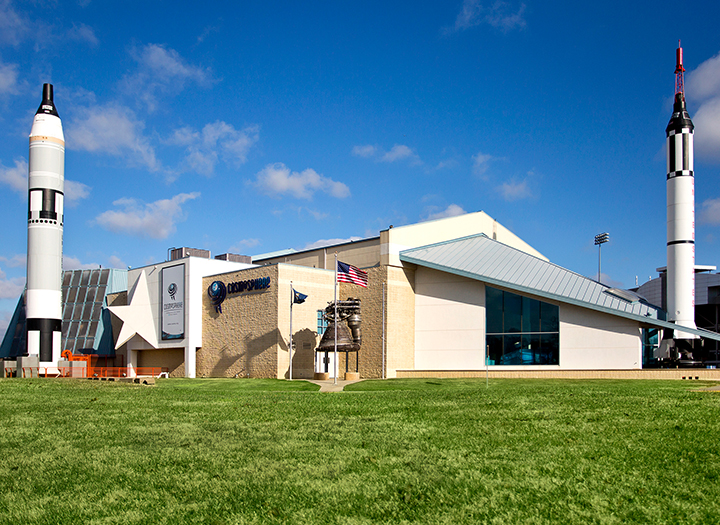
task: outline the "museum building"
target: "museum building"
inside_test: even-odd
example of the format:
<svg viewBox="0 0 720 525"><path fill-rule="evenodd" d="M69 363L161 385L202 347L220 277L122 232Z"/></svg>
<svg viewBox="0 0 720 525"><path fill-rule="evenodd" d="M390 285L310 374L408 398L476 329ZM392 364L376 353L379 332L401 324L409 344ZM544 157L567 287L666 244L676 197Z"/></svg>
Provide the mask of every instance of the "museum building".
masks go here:
<svg viewBox="0 0 720 525"><path fill-rule="evenodd" d="M322 314L334 297L335 259L363 269L368 275L368 287L339 282L338 299L360 299L363 340L358 354L337 354L339 375L356 368L362 378L473 374L488 367L492 370L640 370L657 349L657 334L678 327L664 320L666 312L631 291L611 288L556 265L482 211L469 214L383 230L377 237L304 251L289 250L248 258L226 255L211 260L208 252L176 249L168 261L128 271L128 293L108 298L109 309L120 326L115 350L131 367L166 366L171 376L202 377L272 377L311 378L317 373L334 371L333 353L316 352L327 323ZM718 333L687 327L687 333L713 341L720 340ZM300 304L293 304L295 290L308 297ZM292 365L289 350L292 333Z"/></svg>

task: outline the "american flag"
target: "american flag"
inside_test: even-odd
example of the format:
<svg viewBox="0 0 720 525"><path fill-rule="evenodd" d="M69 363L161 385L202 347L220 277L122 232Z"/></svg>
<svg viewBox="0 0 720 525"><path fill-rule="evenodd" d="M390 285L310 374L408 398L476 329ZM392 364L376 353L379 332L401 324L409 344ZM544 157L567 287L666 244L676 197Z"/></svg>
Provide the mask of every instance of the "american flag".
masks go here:
<svg viewBox="0 0 720 525"><path fill-rule="evenodd" d="M363 287L367 287L368 280L367 273L354 266L338 261L337 262L337 282L344 282L356 284Z"/></svg>

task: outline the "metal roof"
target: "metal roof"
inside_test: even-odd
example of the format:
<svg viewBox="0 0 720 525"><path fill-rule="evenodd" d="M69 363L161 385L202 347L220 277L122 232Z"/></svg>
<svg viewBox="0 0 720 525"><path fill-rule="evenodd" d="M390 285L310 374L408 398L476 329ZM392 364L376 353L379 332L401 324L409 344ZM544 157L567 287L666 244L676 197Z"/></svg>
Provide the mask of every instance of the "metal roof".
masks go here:
<svg viewBox="0 0 720 525"><path fill-rule="evenodd" d="M678 329L677 325L664 320L665 312L660 308L649 304L640 298L631 301L620 297L616 290L547 261L543 260L479 234L471 236L406 250L399 253L401 261L462 276L507 289L638 321L648 326L663 328ZM720 340L720 334L704 330L683 328L683 332Z"/></svg>

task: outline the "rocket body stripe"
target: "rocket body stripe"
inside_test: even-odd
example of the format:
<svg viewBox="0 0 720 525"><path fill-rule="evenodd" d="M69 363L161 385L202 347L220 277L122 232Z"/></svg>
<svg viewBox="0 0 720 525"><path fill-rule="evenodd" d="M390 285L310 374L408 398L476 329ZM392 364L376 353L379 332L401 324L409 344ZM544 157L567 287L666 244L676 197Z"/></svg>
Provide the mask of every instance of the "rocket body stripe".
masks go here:
<svg viewBox="0 0 720 525"><path fill-rule="evenodd" d="M43 100L34 118L29 140L27 289L26 294L27 350L29 355L38 355L41 363L53 366L61 356L62 302L61 288L64 214L64 136L61 121L54 106L51 84L44 84Z"/></svg>
<svg viewBox="0 0 720 525"><path fill-rule="evenodd" d="M666 129L667 146L667 300L668 320L687 327L695 328L695 227L693 125L686 110L684 93L677 93L675 99L672 117ZM675 339L692 338L687 333L675 332Z"/></svg>

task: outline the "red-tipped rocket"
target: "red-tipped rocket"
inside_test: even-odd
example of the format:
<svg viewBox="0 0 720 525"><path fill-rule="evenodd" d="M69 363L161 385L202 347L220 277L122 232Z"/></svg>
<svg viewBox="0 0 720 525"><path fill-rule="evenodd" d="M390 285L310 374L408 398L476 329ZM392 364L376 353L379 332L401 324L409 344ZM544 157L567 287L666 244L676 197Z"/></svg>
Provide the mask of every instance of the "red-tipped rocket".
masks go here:
<svg viewBox="0 0 720 525"><path fill-rule="evenodd" d="M27 349L29 355L39 355L39 362L55 365L61 356L62 303L61 286L64 209L64 157L65 145L62 124L53 101L53 85L44 83L42 101L35 115L29 138L28 220L27 285L26 295Z"/></svg>
<svg viewBox="0 0 720 525"><path fill-rule="evenodd" d="M694 319L695 309L695 225L693 137L694 127L686 109L683 76L685 70L682 63L682 48L679 47L676 54L676 79L675 96L672 116L666 129L667 145L667 300L668 320L687 327L696 328ZM689 339L695 336L676 331L673 339Z"/></svg>

